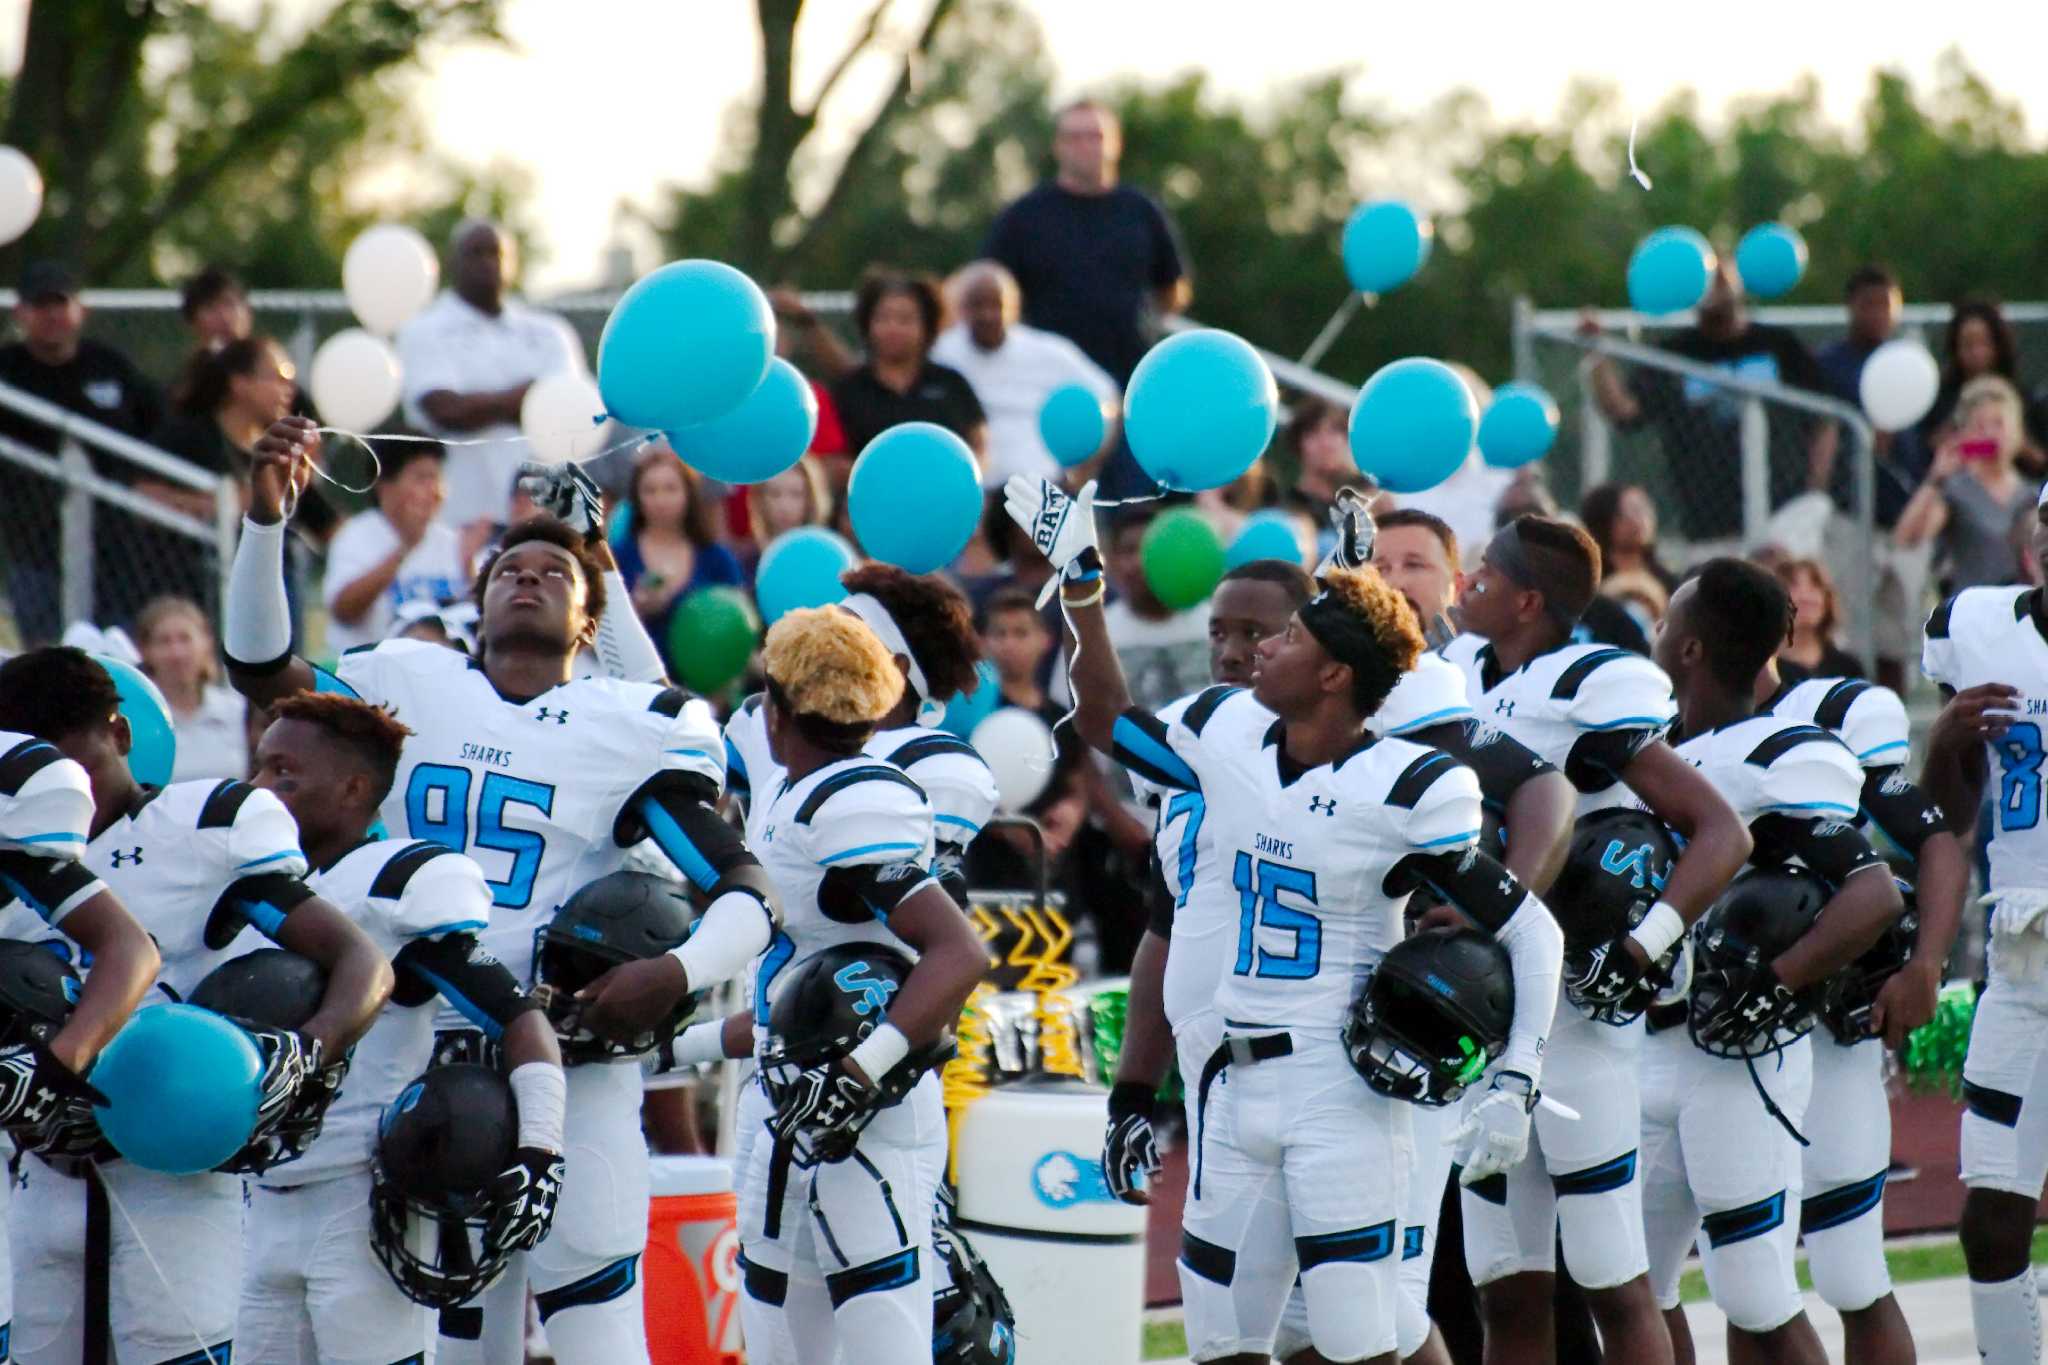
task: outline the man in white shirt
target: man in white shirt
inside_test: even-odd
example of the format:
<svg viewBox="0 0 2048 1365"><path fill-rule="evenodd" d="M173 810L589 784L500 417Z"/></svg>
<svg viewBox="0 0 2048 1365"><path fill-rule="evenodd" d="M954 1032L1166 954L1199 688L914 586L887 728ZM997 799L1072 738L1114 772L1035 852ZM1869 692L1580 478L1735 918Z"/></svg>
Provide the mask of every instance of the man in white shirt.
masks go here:
<svg viewBox="0 0 2048 1365"><path fill-rule="evenodd" d="M988 452L983 471L984 487L1000 488L1012 473L1059 482L1064 472L1040 436L1039 415L1048 397L1059 388L1077 384L1094 394L1110 410L1121 401L1116 381L1066 337L1020 323L1021 294L1016 280L1004 266L987 260L970 263L948 281L949 303L961 321L943 331L934 344L930 358L965 375L988 416ZM1116 428L1113 421L1106 426L1105 451L1113 446Z"/></svg>
<svg viewBox="0 0 2048 1365"><path fill-rule="evenodd" d="M416 427L449 442L446 498L438 520L455 527L481 519L502 520L517 467L527 450L519 438L520 410L527 388L536 380L561 371L586 368L580 341L564 320L508 298L505 291L517 268L516 249L511 237L494 222L469 218L457 227L451 239L450 274L453 286L399 332L398 345L404 373L406 417Z"/></svg>
<svg viewBox="0 0 2048 1365"><path fill-rule="evenodd" d="M338 531L328 550L324 596L329 615L327 644L332 653L377 642L391 635L398 608L410 602L442 603L463 595L470 585L454 528L435 519L446 500L442 448L428 443L386 443L374 492L375 506L352 517Z"/></svg>

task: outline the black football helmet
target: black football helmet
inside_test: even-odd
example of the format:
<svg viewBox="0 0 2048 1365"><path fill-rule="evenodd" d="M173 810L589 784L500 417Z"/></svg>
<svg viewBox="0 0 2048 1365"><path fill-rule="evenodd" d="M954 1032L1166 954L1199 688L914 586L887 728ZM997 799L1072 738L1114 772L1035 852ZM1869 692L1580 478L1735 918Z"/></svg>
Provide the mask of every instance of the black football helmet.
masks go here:
<svg viewBox="0 0 2048 1365"><path fill-rule="evenodd" d="M29 941L0 939L0 1047L14 1047L34 1043L47 1044L67 1022L81 993L81 979L69 961L43 945Z"/></svg>
<svg viewBox="0 0 2048 1365"><path fill-rule="evenodd" d="M1352 1005L1341 1038L1354 1067L1375 1092L1427 1106L1442 1106L1458 1099L1506 1046L1513 1019L1513 973L1506 950L1489 935L1469 928L1417 933L1390 949L1376 966Z"/></svg>
<svg viewBox="0 0 2048 1365"><path fill-rule="evenodd" d="M1839 1045L1850 1046L1876 1036L1870 1017L1878 990L1910 960L1916 944L1918 927L1916 891L1910 882L1894 876L1906 906L1901 916L1889 925L1874 945L1851 963L1831 976L1821 987L1815 1013Z"/></svg>
<svg viewBox="0 0 2048 1365"><path fill-rule="evenodd" d="M597 879L580 888L535 935L535 998L541 1002L555 1028L565 1065L622 1059L648 1053L676 1035L689 1021L697 1003L697 994L688 995L666 1023L628 1045L597 1036L582 1026L574 994L617 965L658 957L683 943L694 918L689 899L677 883L648 873L622 870Z"/></svg>
<svg viewBox="0 0 2048 1365"><path fill-rule="evenodd" d="M801 1072L836 1061L852 1052L885 1018L888 1004L912 969L912 959L899 949L875 943L847 943L825 948L795 966L783 983L770 1012L770 1040L761 1058L760 1073L770 1099L779 1107ZM844 1159L873 1113L900 1102L927 1071L942 1065L958 1051L950 1028L935 1043L913 1050L879 1082L875 1105L852 1128L835 1132L827 1146L798 1153L799 1164Z"/></svg>
<svg viewBox="0 0 2048 1365"><path fill-rule="evenodd" d="M1015 1316L999 1284L963 1234L946 1222L934 1221L932 1245L946 1272L933 1298L933 1365L1016 1365Z"/></svg>
<svg viewBox="0 0 2048 1365"><path fill-rule="evenodd" d="M281 948L261 948L218 965L193 990L187 1001L235 1020L261 1027L298 1030L317 1012L328 982L325 969L310 959Z"/></svg>
<svg viewBox="0 0 2048 1365"><path fill-rule="evenodd" d="M374 1155L371 1242L376 1255L397 1286L413 1301L439 1310L457 1306L484 1292L502 1273L507 1257L490 1252L485 1236L490 1211L488 1191L495 1177L513 1162L517 1143L517 1113L510 1087L497 1071L479 1065L458 1063L433 1068L409 1085L382 1113Z"/></svg>
<svg viewBox="0 0 2048 1365"><path fill-rule="evenodd" d="M1737 877L1695 925L1688 1030L1695 1044L1715 1055L1747 1059L1767 1054L1810 1031L1815 1019L1804 1003L1789 1011L1774 1011L1743 1022L1740 1028L1714 1030L1723 1036L1719 1042L1701 1043L1703 1025L1736 1007L1758 970L1784 952L1810 928L1831 895L1826 881L1799 865L1749 868Z"/></svg>
<svg viewBox="0 0 2048 1365"><path fill-rule="evenodd" d="M1636 926L1660 897L1678 853L1670 831L1648 811L1619 808L1589 814L1576 828L1565 865L1544 899L1564 934L1564 980L1569 983L1586 976L1590 955ZM1652 964L1639 985L1619 1002L1585 1001L1567 987L1572 1003L1597 1021L1619 1026L1634 1020L1648 1007L1657 990L1670 981L1681 950L1676 944L1657 962Z"/></svg>

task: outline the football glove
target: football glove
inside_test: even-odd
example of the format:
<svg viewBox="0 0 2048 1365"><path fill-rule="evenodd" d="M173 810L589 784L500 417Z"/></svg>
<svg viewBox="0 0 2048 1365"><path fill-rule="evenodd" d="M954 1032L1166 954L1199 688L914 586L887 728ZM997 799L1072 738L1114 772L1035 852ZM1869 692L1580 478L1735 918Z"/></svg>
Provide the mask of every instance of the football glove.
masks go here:
<svg viewBox="0 0 2048 1365"><path fill-rule="evenodd" d="M570 462L550 465L523 461L519 468L518 486L543 510L587 538L604 530L602 495L597 485L577 464Z"/></svg>
<svg viewBox="0 0 2048 1365"><path fill-rule="evenodd" d="M1060 579L1078 579L1101 571L1094 511L1096 484L1091 480L1072 496L1045 479L1018 474L1011 477L1004 486L1005 507L1010 517L1030 538L1034 546L1050 562Z"/></svg>
<svg viewBox="0 0 2048 1365"><path fill-rule="evenodd" d="M1469 1186L1481 1180L1504 1173L1521 1162L1527 1153L1532 1111L1538 1098L1531 1078L1519 1072L1501 1071L1495 1075L1487 1092L1467 1114L1449 1139L1454 1148L1454 1160L1461 1168L1460 1183Z"/></svg>
<svg viewBox="0 0 2048 1365"><path fill-rule="evenodd" d="M519 1147L513 1163L493 1179L488 1192L490 1208L484 1236L486 1250L494 1255L534 1249L546 1235L554 1219L565 1170L563 1154L538 1147Z"/></svg>
<svg viewBox="0 0 2048 1365"><path fill-rule="evenodd" d="M1588 1007L1609 1006L1623 1003L1641 982L1645 971L1629 947L1630 937L1625 933L1596 948L1579 960L1578 974L1567 978L1563 985L1572 1002Z"/></svg>
<svg viewBox="0 0 2048 1365"><path fill-rule="evenodd" d="M1111 1192L1121 1201L1137 1205L1148 1202L1144 1187L1159 1173L1160 1165L1152 1122L1153 1087L1127 1082L1113 1086L1110 1097L1102 1163L1105 1181Z"/></svg>
<svg viewBox="0 0 2048 1365"><path fill-rule="evenodd" d="M1316 567L1317 578L1333 568L1354 569L1370 565L1377 528L1364 496L1354 489L1347 487L1340 490L1328 514L1336 537L1331 550Z"/></svg>
<svg viewBox="0 0 2048 1365"><path fill-rule="evenodd" d="M1766 1038L1780 1027L1790 1026L1806 1009L1795 993L1784 985L1769 963L1762 963L1718 999L1703 1001L1695 988L1694 1041L1703 1048L1739 1051L1759 1039Z"/></svg>
<svg viewBox="0 0 2048 1365"><path fill-rule="evenodd" d="M106 1105L106 1097L57 1059L47 1048L33 1043L0 1049L0 1128L29 1133L59 1117L70 1101Z"/></svg>
<svg viewBox="0 0 2048 1365"><path fill-rule="evenodd" d="M800 1133L809 1139L809 1146L826 1161L841 1160L851 1153L860 1128L879 1098L877 1091L863 1083L835 1061L808 1068L789 1083L768 1126L779 1142L795 1143Z"/></svg>
<svg viewBox="0 0 2048 1365"><path fill-rule="evenodd" d="M291 1116L310 1078L320 1070L320 1044L294 1031L243 1024L264 1059L265 1067L259 1082L257 1118L250 1139L237 1154L215 1169L228 1173L258 1174L300 1153L287 1147L286 1135L279 1132Z"/></svg>

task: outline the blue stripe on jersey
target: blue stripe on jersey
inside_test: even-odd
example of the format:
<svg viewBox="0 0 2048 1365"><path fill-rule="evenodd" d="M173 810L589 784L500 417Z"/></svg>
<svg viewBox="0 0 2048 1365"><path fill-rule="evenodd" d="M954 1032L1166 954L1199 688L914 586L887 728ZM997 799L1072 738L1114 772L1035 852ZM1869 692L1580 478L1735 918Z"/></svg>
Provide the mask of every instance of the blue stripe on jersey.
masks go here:
<svg viewBox="0 0 2048 1365"><path fill-rule="evenodd" d="M725 741L728 772L736 775L743 782L750 780L742 754L728 736Z"/></svg>
<svg viewBox="0 0 2048 1365"><path fill-rule="evenodd" d="M267 936L273 937L285 918L285 912L266 901L242 901L237 904L245 917Z"/></svg>
<svg viewBox="0 0 2048 1365"><path fill-rule="evenodd" d="M47 923L51 920L51 909L29 892L27 888L12 878L0 873L0 886L3 886L24 904L31 908Z"/></svg>
<svg viewBox="0 0 2048 1365"><path fill-rule="evenodd" d="M818 859L820 864L829 864L848 858L864 854L888 851L900 851L917 852L921 845L907 842L880 842L841 851Z"/></svg>
<svg viewBox="0 0 2048 1365"><path fill-rule="evenodd" d="M1593 731L1601 731L1628 728L1639 728L1647 726L1661 726L1669 724L1669 718L1656 716L1635 716L1593 725L1587 725L1580 728Z"/></svg>
<svg viewBox="0 0 2048 1365"><path fill-rule="evenodd" d="M429 983L447 1003L468 1019L493 1040L499 1039L503 1032L502 1025L478 1004L470 1000L452 983L408 958L405 968Z"/></svg>
<svg viewBox="0 0 2048 1365"><path fill-rule="evenodd" d="M794 942L786 932L778 928L773 933L770 944L763 954L757 970L754 1013L757 1021L766 1021L769 1017L768 994L772 981L794 956L795 950Z"/></svg>
<svg viewBox="0 0 2048 1365"><path fill-rule="evenodd" d="M408 937L423 938L441 935L477 932L487 928L487 921L477 919L470 919L449 923L410 933Z"/></svg>
<svg viewBox="0 0 2048 1365"><path fill-rule="evenodd" d="M1818 802L1781 803L1762 808L1768 812L1772 811L1813 810L1838 813L1847 818L1854 818L1856 809L1838 803Z"/></svg>
<svg viewBox="0 0 2048 1365"><path fill-rule="evenodd" d="M963 817L947 814L934 814L935 823L941 823L957 825L963 827L972 833L978 834L983 827Z"/></svg>
<svg viewBox="0 0 2048 1365"><path fill-rule="evenodd" d="M75 843L82 844L86 843L86 836L71 832L54 832L45 834L12 837L12 842L21 843Z"/></svg>
<svg viewBox="0 0 2048 1365"><path fill-rule="evenodd" d="M650 796L641 799L639 811L656 843L669 858L700 890L708 891L720 881L716 871L669 812Z"/></svg>
<svg viewBox="0 0 2048 1365"><path fill-rule="evenodd" d="M239 865L238 871L259 866L295 856L303 858L303 853L297 849L285 849L263 857L245 862Z"/></svg>
<svg viewBox="0 0 2048 1365"><path fill-rule="evenodd" d="M1861 752L1857 754L1858 760L1864 760L1876 754L1882 753L1891 749L1910 749L1910 744L1906 741L1890 741Z"/></svg>
<svg viewBox="0 0 2048 1365"><path fill-rule="evenodd" d="M1469 706L1460 705L1441 709L1418 718L1389 732L1397 736L1456 717L1471 717L1474 713Z"/></svg>
<svg viewBox="0 0 2048 1365"><path fill-rule="evenodd" d="M1113 729L1113 748L1118 759L1160 785L1187 790L1198 790L1200 785L1195 773L1164 739L1147 731L1128 715L1117 717Z"/></svg>
<svg viewBox="0 0 2048 1365"><path fill-rule="evenodd" d="M1471 831L1445 836L1415 845L1420 848L1429 848L1464 842L1472 841L1478 837L1481 831L1476 829Z"/></svg>
<svg viewBox="0 0 2048 1365"><path fill-rule="evenodd" d="M315 681L315 692L320 693L333 693L360 699L360 695L350 686L333 673L314 664L312 668Z"/></svg>

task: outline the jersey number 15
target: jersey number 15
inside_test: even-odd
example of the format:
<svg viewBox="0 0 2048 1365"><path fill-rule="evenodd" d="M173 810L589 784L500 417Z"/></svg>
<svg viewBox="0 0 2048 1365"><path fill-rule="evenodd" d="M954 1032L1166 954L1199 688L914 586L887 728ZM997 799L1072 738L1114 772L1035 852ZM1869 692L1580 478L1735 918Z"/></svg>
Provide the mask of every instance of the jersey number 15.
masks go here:
<svg viewBox="0 0 2048 1365"><path fill-rule="evenodd" d="M1240 895L1241 911L1235 974L1289 980L1305 980L1316 976L1320 967L1322 925L1316 914L1281 902L1283 893L1312 908L1318 905L1314 873L1264 859L1255 860L1249 852L1236 853L1232 882ZM1256 931L1261 927L1293 934L1293 951L1284 956L1256 944Z"/></svg>

